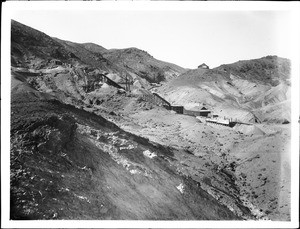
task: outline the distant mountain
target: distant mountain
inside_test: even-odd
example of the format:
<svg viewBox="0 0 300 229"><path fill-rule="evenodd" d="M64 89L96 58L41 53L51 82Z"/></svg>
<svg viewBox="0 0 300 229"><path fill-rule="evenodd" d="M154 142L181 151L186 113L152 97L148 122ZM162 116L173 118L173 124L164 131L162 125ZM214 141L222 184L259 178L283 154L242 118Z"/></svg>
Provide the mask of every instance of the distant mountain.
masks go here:
<svg viewBox="0 0 300 229"><path fill-rule="evenodd" d="M107 51L107 49L99 45L92 43L85 43L81 44L83 47L93 53L100 53L100 54Z"/></svg>
<svg viewBox="0 0 300 229"><path fill-rule="evenodd" d="M171 79L175 78L180 74L187 70L174 64L169 63L162 61L156 59L145 51L135 48L128 48L126 49L113 49L103 52L102 51L103 56L112 62L127 69L127 71L131 72L143 78L152 83L157 83L163 81L167 81Z"/></svg>

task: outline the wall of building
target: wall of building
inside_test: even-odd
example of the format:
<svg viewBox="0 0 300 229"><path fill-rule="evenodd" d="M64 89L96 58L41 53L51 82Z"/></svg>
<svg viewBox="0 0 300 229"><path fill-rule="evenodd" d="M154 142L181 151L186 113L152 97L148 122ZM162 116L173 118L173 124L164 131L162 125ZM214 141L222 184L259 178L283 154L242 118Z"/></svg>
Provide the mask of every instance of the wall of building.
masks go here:
<svg viewBox="0 0 300 229"><path fill-rule="evenodd" d="M183 114L193 116L200 116L200 111L198 111L188 110L184 109Z"/></svg>
<svg viewBox="0 0 300 229"><path fill-rule="evenodd" d="M208 117L211 112L209 111L200 111L200 116Z"/></svg>
<svg viewBox="0 0 300 229"><path fill-rule="evenodd" d="M184 113L184 109L183 106L171 106L171 110L175 111L176 113L183 114Z"/></svg>

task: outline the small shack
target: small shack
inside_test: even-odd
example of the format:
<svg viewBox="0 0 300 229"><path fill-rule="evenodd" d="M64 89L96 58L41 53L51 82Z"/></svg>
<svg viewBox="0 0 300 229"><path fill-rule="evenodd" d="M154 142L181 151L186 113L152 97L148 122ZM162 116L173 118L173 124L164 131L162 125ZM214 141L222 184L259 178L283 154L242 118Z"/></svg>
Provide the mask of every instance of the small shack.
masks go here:
<svg viewBox="0 0 300 229"><path fill-rule="evenodd" d="M209 69L209 66L204 63L202 63L202 64L198 66L198 68L207 69Z"/></svg>
<svg viewBox="0 0 300 229"><path fill-rule="evenodd" d="M211 111L204 107L202 107L200 111L200 116L208 117L208 116L211 112Z"/></svg>
<svg viewBox="0 0 300 229"><path fill-rule="evenodd" d="M184 114L192 116L196 116L194 117L199 116L208 117L209 115L210 113L211 115L211 111L204 107L201 108L199 106L191 108L191 110L184 109Z"/></svg>

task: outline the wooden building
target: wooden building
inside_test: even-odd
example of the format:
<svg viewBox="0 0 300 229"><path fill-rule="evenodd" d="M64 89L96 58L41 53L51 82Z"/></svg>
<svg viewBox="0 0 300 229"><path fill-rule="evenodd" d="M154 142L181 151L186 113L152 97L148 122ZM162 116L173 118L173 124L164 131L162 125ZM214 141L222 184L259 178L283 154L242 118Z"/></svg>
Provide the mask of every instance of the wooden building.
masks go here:
<svg viewBox="0 0 300 229"><path fill-rule="evenodd" d="M200 111L192 110L190 110L184 109L183 114L191 116L196 116L194 117L199 116L200 116Z"/></svg>
<svg viewBox="0 0 300 229"><path fill-rule="evenodd" d="M200 111L200 115L198 116L201 116L208 117L208 116L211 112L211 111L204 107L202 107Z"/></svg>
<svg viewBox="0 0 300 229"><path fill-rule="evenodd" d="M172 110L176 112L176 113L183 114L184 108L183 106L179 106L175 105L174 107L172 104L171 109Z"/></svg>
<svg viewBox="0 0 300 229"><path fill-rule="evenodd" d="M199 116L208 117L211 112L211 111L204 107L203 106L200 110L200 107L194 107L194 108L190 110L184 109L184 114L192 116Z"/></svg>
<svg viewBox="0 0 300 229"><path fill-rule="evenodd" d="M200 65L199 64L198 68L207 69L209 69L209 66L204 63Z"/></svg>

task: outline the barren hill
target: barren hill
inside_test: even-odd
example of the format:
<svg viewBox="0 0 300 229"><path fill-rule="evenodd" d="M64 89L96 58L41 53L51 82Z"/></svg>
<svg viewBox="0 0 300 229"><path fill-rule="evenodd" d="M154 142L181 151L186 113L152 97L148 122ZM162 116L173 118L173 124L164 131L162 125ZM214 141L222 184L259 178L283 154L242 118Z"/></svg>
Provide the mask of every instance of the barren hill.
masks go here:
<svg viewBox="0 0 300 229"><path fill-rule="evenodd" d="M173 160L173 152L166 147L152 143L148 140L126 132L100 116L62 103L48 95L31 88L28 84L13 76L12 94L11 151L11 219L82 219L115 219L142 219L146 220L187 219L201 220L216 219L239 219L232 212L199 187L195 181L186 176L178 174L175 168L168 161Z"/></svg>
<svg viewBox="0 0 300 229"><path fill-rule="evenodd" d="M69 64L90 68L95 68L99 69L103 72L109 73L110 78L120 83L124 83L127 76L133 87L144 88L149 88L151 83L156 83L176 77L185 70L177 65L157 60L144 51L135 48L131 48L122 50L108 50L98 44L88 43L81 44L69 41L65 41L57 38L52 38L47 35L18 22L12 20L12 66L19 67L29 66L37 69L41 66L44 67L49 65L51 60L56 59Z"/></svg>
<svg viewBox="0 0 300 229"><path fill-rule="evenodd" d="M53 38L62 45L65 49L74 54L82 61L87 65L95 67L103 70L106 71L114 70L114 65L112 64L100 54L98 53L94 53L86 49L84 45L81 44L68 41L61 40L57 38Z"/></svg>
<svg viewBox="0 0 300 229"><path fill-rule="evenodd" d="M154 58L149 54L145 51L135 48L129 48L125 49L113 49L103 52L103 56L119 66L125 67L127 70L152 83L158 83L162 81L169 80L177 77L177 76L185 71L185 69L174 64L169 63L158 60Z"/></svg>
<svg viewBox="0 0 300 229"><path fill-rule="evenodd" d="M11 58L12 66L25 67L29 67L40 68L46 66L51 59L59 59L66 62L71 63L74 61L79 61L77 57L72 53L68 51L58 42L53 39L49 36L39 31L22 24L18 22L12 20L11 29Z"/></svg>
<svg viewBox="0 0 300 229"><path fill-rule="evenodd" d="M223 65L214 69L200 69L190 70L182 74L175 79L163 85L164 86L156 90L173 103L184 105L189 108L196 106L198 104L203 104L212 110L217 114L238 119L244 122L290 122L290 110L288 106L290 99L290 60L274 56L268 56L258 59L246 61L241 61L227 65ZM280 110L280 112L275 112L274 107Z"/></svg>
<svg viewBox="0 0 300 229"><path fill-rule="evenodd" d="M79 44L53 39L45 34L14 21L12 21L12 50L11 127L11 219L154 219L216 219L240 219L238 215L230 210L201 188L199 183L187 176L178 172L171 162L178 160L173 157L175 149L153 143L146 139L124 131L98 114L94 114L90 108L96 107L107 115L116 115L105 103L111 104L123 100L130 103L134 101L130 96L105 83L96 89L92 87L98 78L99 71L112 71L104 58L99 54L95 55ZM249 211L244 210L245 215L251 217Z"/></svg>
<svg viewBox="0 0 300 229"><path fill-rule="evenodd" d="M226 72L235 75L239 75L240 77L250 81L255 82L262 84L268 84L272 86L277 86L282 81L288 84L290 83L290 75L291 67L290 60L283 58L275 56L266 56L258 59L239 61L235 63L231 64L226 64L216 68L218 70Z"/></svg>
<svg viewBox="0 0 300 229"><path fill-rule="evenodd" d="M96 219L213 220L261 219L290 220L290 185L289 152L285 145L289 143L289 124L268 124L268 122L287 123L286 114L289 110L290 87L289 83L287 61L276 57L269 57L249 62L281 63L280 67L268 67L263 63L260 71L271 79L263 77L254 70L242 71L244 65L255 66L247 61L210 70L200 69L187 71L175 65L157 60L146 52L135 48L109 50L92 43L79 44L50 37L43 33L12 20L11 85L11 219ZM237 125L233 128L211 125L194 117L175 113L146 98L151 95L150 86L156 86L156 90L169 101L192 108L200 103L218 114L239 119L245 122L263 122L255 125ZM134 83L128 91L121 88L126 79ZM149 83L164 81L163 86ZM280 69L274 76L270 69Z"/></svg>

